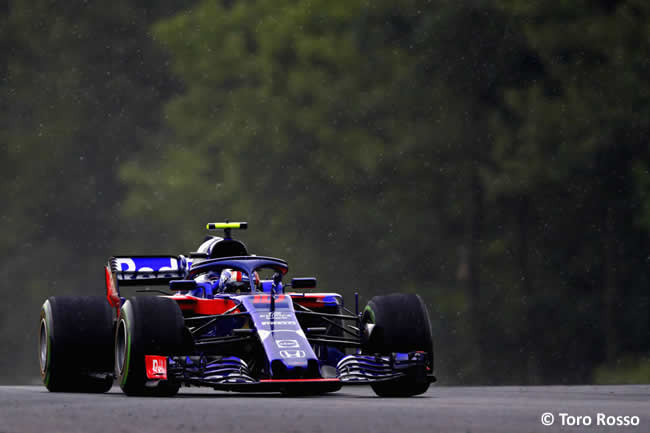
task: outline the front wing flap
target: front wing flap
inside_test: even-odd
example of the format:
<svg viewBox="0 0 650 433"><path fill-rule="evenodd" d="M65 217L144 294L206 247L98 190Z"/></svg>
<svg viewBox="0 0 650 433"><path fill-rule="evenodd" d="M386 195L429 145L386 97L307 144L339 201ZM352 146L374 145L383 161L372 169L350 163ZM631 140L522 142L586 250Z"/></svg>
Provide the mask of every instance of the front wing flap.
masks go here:
<svg viewBox="0 0 650 433"><path fill-rule="evenodd" d="M337 365L337 377L345 384L368 384L374 382L395 380L407 375L411 375L426 376L431 382L436 380L427 364L426 352L419 352L397 353L383 356L373 355L349 355L341 359Z"/></svg>

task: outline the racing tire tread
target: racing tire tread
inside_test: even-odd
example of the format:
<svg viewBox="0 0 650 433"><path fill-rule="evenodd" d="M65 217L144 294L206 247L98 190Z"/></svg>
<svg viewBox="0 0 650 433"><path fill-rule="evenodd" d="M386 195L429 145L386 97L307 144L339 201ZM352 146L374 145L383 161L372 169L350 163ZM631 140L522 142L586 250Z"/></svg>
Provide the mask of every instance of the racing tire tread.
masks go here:
<svg viewBox="0 0 650 433"><path fill-rule="evenodd" d="M418 351L424 351L427 355L427 365L432 371L433 367L433 344L429 317L427 309L421 298L415 294L391 294L382 296L375 296L369 302L362 315L362 330L369 324L374 324L374 328L363 342L362 350L368 354L385 355L398 352L403 353ZM407 397L422 394L427 391L430 381L424 371L413 370L401 378L389 381L375 383L370 386L379 397Z"/></svg>
<svg viewBox="0 0 650 433"><path fill-rule="evenodd" d="M145 355L173 356L182 353L184 345L184 319L178 304L171 299L160 297L132 297L123 304L115 333L116 370L115 374L122 391L129 396L153 396L157 397L174 396L180 388L180 383L176 382L171 378L166 381L160 381L156 386L147 386L148 380L146 376ZM120 365L120 361L117 356L118 339L121 338L120 327L125 331L127 340L124 365Z"/></svg>
<svg viewBox="0 0 650 433"><path fill-rule="evenodd" d="M41 307L39 326L39 357L43 349L45 359L40 362L41 377L46 388L51 392L105 393L113 386L113 312L104 297L86 296L62 296L48 298Z"/></svg>

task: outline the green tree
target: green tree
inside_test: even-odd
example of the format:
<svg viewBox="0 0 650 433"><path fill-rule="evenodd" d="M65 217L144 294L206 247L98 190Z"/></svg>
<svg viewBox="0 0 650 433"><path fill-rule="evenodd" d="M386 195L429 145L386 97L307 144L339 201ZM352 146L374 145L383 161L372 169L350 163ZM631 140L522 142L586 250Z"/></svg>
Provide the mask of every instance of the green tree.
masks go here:
<svg viewBox="0 0 650 433"><path fill-rule="evenodd" d="M497 143L494 149L494 169L486 174L492 199L515 211L510 220L517 228L508 243L517 251L520 263L512 279L520 279L527 295L524 311L528 321L527 332L521 334L532 374L537 374L544 380L591 380L592 369L581 369L579 360L589 359L590 366L603 362L614 363L626 353L642 354L648 347L647 289L648 273L644 251L648 248L647 235L639 230L640 209L647 205L647 197L637 195L643 182L642 169L650 157L648 142L649 95L647 54L650 29L647 25L650 9L643 1L591 2L566 2L546 4L505 0L505 8L524 24L527 44L534 50L543 69L543 76L530 86L505 92L504 98L509 108L495 124ZM547 333L538 324L562 320L566 327L564 334ZM557 347L571 347L564 355L546 357L545 353ZM558 375L564 365L574 372L566 376ZM575 335L584 335L580 344L572 343Z"/></svg>
<svg viewBox="0 0 650 433"><path fill-rule="evenodd" d="M5 301L0 308L0 316L4 320L0 343L12 356L0 361L0 380L15 381L22 377L39 375L34 353L37 315L40 305L47 296L58 294L102 294L102 264L111 252L113 241L122 228L115 218L125 190L117 178L117 170L131 154L156 141L160 132L160 104L178 87L164 67L166 56L152 41L147 32L151 21L178 9L177 2L165 2L143 8L127 0L108 3L72 1L66 3L37 0L3 3L0 19L0 54L2 61L0 88L0 153L2 208L0 233L0 274L6 283Z"/></svg>

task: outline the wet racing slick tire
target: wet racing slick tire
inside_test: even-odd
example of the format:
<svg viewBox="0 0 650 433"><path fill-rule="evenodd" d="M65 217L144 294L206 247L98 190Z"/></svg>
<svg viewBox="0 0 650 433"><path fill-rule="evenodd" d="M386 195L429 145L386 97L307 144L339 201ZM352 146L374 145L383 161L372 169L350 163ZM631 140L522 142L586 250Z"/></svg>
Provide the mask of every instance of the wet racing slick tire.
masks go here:
<svg viewBox="0 0 650 433"><path fill-rule="evenodd" d="M103 393L109 390L113 384L113 312L104 297L80 296L69 296L65 297L49 297L41 307L39 331L39 360L41 376L47 389L52 392L72 392Z"/></svg>
<svg viewBox="0 0 650 433"><path fill-rule="evenodd" d="M428 370L433 371L433 346L430 321L426 307L420 297L414 294L392 294L373 297L369 302L362 315L362 328L366 336L362 349L366 354L386 355L397 352L404 353L419 351L426 352ZM375 383L371 385L377 395L383 397L405 397L422 394L427 391L430 381L425 371L419 370L410 372L405 376L398 379Z"/></svg>
<svg viewBox="0 0 650 433"><path fill-rule="evenodd" d="M133 297L126 301L121 309L120 316L116 326L115 339L115 371L118 382L124 393L130 396L173 396L178 392L180 384L168 376L169 380L151 381L146 377L145 355L151 355L170 356L180 354L183 348L184 319L178 304L171 299L160 297Z"/></svg>

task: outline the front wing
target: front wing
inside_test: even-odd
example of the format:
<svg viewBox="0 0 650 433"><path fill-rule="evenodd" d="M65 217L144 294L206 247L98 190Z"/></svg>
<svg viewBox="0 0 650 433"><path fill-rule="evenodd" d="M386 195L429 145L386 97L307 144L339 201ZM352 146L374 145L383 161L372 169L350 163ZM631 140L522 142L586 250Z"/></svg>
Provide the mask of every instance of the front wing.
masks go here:
<svg viewBox="0 0 650 433"><path fill-rule="evenodd" d="M161 380L172 380L188 386L210 387L216 390L239 392L269 392L312 393L317 394L337 391L344 385L368 385L374 383L398 380L408 374L424 377L432 383L436 380L426 365L426 354L422 352L398 353L387 356L357 355L349 355L341 359L337 366L337 377L333 378L262 379L255 379L242 359L235 357L178 356L170 357L148 355L146 359L147 363L147 375L150 385L154 386Z"/></svg>

